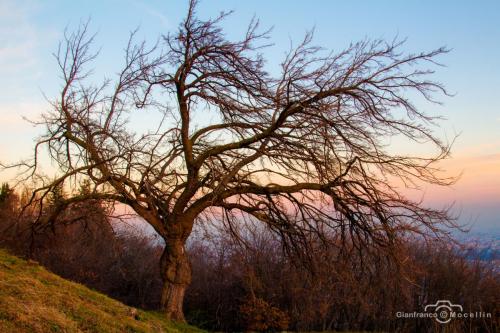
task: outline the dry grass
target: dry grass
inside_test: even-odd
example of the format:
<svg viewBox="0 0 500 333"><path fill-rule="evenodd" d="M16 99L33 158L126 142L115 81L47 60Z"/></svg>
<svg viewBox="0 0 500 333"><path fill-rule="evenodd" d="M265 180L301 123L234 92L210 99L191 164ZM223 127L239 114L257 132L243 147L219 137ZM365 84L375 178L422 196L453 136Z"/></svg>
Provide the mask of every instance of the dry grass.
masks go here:
<svg viewBox="0 0 500 333"><path fill-rule="evenodd" d="M101 333L112 332L204 332L191 326L173 323L164 319L161 314L134 309L79 284L65 280L49 272L35 263L25 261L0 250L0 332L32 332L36 333L59 332L97 332Z"/></svg>

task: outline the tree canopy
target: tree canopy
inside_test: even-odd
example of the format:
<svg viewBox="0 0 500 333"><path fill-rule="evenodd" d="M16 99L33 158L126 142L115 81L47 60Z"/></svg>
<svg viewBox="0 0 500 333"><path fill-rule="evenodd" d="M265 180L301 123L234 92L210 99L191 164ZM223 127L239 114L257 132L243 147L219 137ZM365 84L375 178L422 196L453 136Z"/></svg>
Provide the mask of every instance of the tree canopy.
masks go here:
<svg viewBox="0 0 500 333"><path fill-rule="evenodd" d="M241 41L228 40L220 24L229 13L207 20L198 19L195 1L191 1L187 15L176 31L161 36L157 44L150 46L132 33L125 51L124 64L117 76L98 85L89 80L90 66L97 56L93 49L94 36L88 33L88 24L66 35L56 54L63 83L60 93L52 102L52 110L44 115L40 124L47 129L35 146L35 159L23 163L31 175L37 175L38 156L45 146L58 168L58 177L47 179L34 191L32 200L42 202L49 193L59 186L86 181L89 185L85 193L73 193L60 205L61 210L82 200L97 199L127 204L164 238L166 246L161 265L165 283L163 302L167 315L182 320L182 299L191 274L184 247L195 222L206 216L217 217L235 237L237 226L245 217L259 222L278 237L289 252L309 256L311 241L335 239L339 247L373 245L388 248L407 233L440 234L445 226L454 226L446 210L433 209L405 196L396 183L415 187L421 182L442 185L452 184L453 179L440 176L436 163L450 155L450 143L442 141L435 132L437 116L420 111L408 96L419 96L434 104L436 95L448 94L442 85L431 80L437 57L448 51L444 48L412 54L402 52L404 41L362 40L337 53L313 45L313 33L307 33L299 43L291 47L277 69L268 70L265 58L270 32L260 29L258 20L251 21ZM407 152L394 152L387 143L389 139L402 137L418 144L431 144L438 152L431 156L416 156ZM131 115L157 111L160 120L141 134L129 122Z"/></svg>

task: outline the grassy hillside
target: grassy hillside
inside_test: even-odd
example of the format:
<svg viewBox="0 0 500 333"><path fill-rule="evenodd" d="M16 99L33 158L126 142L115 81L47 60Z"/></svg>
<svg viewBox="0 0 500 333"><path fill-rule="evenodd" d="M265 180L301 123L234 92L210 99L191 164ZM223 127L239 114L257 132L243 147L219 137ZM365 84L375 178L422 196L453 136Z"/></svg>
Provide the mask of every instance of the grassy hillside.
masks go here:
<svg viewBox="0 0 500 333"><path fill-rule="evenodd" d="M174 324L162 318L161 314L134 309L79 284L71 282L49 272L39 265L17 258L0 249L0 332L39 332L43 333L52 332L156 332L204 332L196 328L186 325Z"/></svg>

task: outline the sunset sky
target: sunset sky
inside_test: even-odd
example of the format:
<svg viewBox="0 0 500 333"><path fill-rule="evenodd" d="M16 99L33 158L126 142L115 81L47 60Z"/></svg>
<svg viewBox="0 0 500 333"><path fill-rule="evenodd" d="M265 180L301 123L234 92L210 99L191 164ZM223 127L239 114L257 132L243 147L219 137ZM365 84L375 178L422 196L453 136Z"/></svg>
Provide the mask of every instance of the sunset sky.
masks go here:
<svg viewBox="0 0 500 333"><path fill-rule="evenodd" d="M442 115L446 118L436 130L444 138L450 139L459 134L452 151L453 158L442 164L449 174L463 175L456 185L448 189L427 189L426 201L433 205L445 205L453 202L462 213L461 221L474 223L474 231L500 233L500 1L285 1L215 1L203 0L198 12L203 19L213 16L221 11L234 9L235 13L225 23L229 38L240 36L253 15L259 18L263 27L273 27L272 40L275 44L267 52L270 68L279 61L292 40L298 42L307 30L315 27L315 43L329 49L340 51L353 42L366 38L408 38L404 50L409 52L428 51L445 45L452 51L438 59L446 67L438 68L433 79L443 83L454 96L441 98L442 105L421 104L422 109L428 112ZM34 118L49 107L44 95L51 99L55 97L61 84L53 56L65 27L74 28L83 20L91 19L91 30L97 32L96 47L101 48L101 53L95 64L96 77L113 77L123 62L122 54L130 31L140 26L140 36L154 42L160 33L175 29L186 9L186 1L139 0L49 1L0 0L0 162L11 162L30 155L30 147L39 131L22 118ZM0 181L7 181L12 173L0 173ZM396 142L395 147L406 146Z"/></svg>

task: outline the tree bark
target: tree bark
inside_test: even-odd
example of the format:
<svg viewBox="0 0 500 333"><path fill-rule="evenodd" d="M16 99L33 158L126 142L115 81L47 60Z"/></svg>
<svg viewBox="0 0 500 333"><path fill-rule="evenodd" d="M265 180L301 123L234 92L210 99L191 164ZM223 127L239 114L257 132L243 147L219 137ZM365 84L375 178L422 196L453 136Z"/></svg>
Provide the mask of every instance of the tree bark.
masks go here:
<svg viewBox="0 0 500 333"><path fill-rule="evenodd" d="M180 239L170 239L166 241L166 245L160 261L160 269L162 274L163 284L161 299L161 307L167 318L176 321L185 322L183 310L183 304L185 292L191 281L191 268L189 260L184 247L184 241Z"/></svg>

